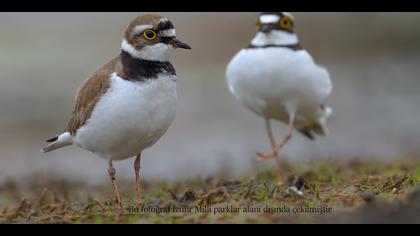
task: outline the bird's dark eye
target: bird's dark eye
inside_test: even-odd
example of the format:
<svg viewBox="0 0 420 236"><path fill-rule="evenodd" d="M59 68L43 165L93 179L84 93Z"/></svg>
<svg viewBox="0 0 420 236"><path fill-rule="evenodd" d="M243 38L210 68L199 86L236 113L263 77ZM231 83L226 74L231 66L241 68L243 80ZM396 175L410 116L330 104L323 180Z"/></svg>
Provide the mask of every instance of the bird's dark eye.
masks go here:
<svg viewBox="0 0 420 236"><path fill-rule="evenodd" d="M147 30L145 31L144 31L143 35L145 39L150 40L154 40L157 36L156 32L152 30Z"/></svg>
<svg viewBox="0 0 420 236"><path fill-rule="evenodd" d="M283 16L281 20L280 18L279 25L280 25L282 29L288 30L292 28L293 24L291 19L289 19L291 18L287 16Z"/></svg>

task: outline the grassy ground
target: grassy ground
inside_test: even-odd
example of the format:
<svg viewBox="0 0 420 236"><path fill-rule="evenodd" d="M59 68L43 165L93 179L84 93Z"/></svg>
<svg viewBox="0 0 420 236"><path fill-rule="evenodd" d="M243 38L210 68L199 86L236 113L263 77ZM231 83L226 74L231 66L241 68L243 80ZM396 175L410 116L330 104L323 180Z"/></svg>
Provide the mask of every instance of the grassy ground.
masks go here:
<svg viewBox="0 0 420 236"><path fill-rule="evenodd" d="M71 183L55 178L47 178L34 175L23 185L10 180L0 187L0 223L7 223L351 223L420 223L420 161L407 160L389 164L378 162L363 162L337 163L325 162L305 163L291 166L284 162L282 172L284 184L278 185L273 171L269 169L262 170L255 176L234 179L219 177L172 183L164 182L147 182L143 184L144 205L140 209L134 206L134 182L120 183L125 209L121 210L115 209L113 204L111 186L88 186L82 183Z"/></svg>

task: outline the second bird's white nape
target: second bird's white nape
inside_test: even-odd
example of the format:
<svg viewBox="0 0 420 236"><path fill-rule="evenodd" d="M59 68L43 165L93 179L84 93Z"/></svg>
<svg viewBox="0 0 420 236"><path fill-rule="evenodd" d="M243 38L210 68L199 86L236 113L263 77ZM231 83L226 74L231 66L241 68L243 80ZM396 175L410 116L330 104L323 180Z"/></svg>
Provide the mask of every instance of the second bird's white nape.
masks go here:
<svg viewBox="0 0 420 236"><path fill-rule="evenodd" d="M251 44L255 46L276 45L293 45L299 43L299 42L298 38L296 34L283 31L274 30L269 33L264 33L260 32L255 36L251 42Z"/></svg>
<svg viewBox="0 0 420 236"><path fill-rule="evenodd" d="M159 43L152 45L145 45L142 49L138 50L128 43L126 39L123 39L121 46L121 49L128 53L133 57L138 59L156 61L161 61L163 62L168 61L172 53L175 49L172 45L165 44L163 43Z"/></svg>

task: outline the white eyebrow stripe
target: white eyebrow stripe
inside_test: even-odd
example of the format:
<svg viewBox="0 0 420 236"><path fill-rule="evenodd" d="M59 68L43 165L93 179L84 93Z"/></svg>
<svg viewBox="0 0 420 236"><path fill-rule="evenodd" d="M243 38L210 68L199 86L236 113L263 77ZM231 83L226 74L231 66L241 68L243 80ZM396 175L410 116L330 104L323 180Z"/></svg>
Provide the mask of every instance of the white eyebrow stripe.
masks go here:
<svg viewBox="0 0 420 236"><path fill-rule="evenodd" d="M162 18L156 22L158 23L156 24L164 23L169 21L170 20L166 18Z"/></svg>
<svg viewBox="0 0 420 236"><path fill-rule="evenodd" d="M260 16L260 22L263 24L277 23L279 21L280 17L276 15L264 15Z"/></svg>
<svg viewBox="0 0 420 236"><path fill-rule="evenodd" d="M147 24L143 25L139 25L134 27L132 34L138 34L144 31L145 30L149 29L153 29L153 25Z"/></svg>
<svg viewBox="0 0 420 236"><path fill-rule="evenodd" d="M291 13L287 12L282 12L283 15L287 16L293 20L294 20L294 17Z"/></svg>
<svg viewBox="0 0 420 236"><path fill-rule="evenodd" d="M175 30L176 29L170 29L168 30L161 31L158 33L162 36L167 37L174 37L176 33Z"/></svg>

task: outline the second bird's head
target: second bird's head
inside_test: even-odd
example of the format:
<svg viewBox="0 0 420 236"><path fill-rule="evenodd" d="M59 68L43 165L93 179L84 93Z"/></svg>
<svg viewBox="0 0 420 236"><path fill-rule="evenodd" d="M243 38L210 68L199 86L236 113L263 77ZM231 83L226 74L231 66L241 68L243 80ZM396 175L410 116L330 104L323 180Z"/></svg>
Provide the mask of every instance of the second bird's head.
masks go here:
<svg viewBox="0 0 420 236"><path fill-rule="evenodd" d="M256 36L253 40L252 45L258 46L273 45L290 45L299 43L296 35L294 29L295 24L294 17L290 13L284 12L265 12L261 13L256 23L258 32Z"/></svg>
<svg viewBox="0 0 420 236"><path fill-rule="evenodd" d="M284 12L263 12L259 17L257 21L257 29L261 32L265 34L269 34L273 31L280 31L287 32L293 34L294 32L294 18L290 13Z"/></svg>
<svg viewBox="0 0 420 236"><path fill-rule="evenodd" d="M171 21L161 16L153 14L146 14L135 18L131 21L124 32L123 39L121 46L122 50L128 53L133 57L138 59L154 61L168 61L171 55L176 48L191 49L189 45L176 38L175 28Z"/></svg>

